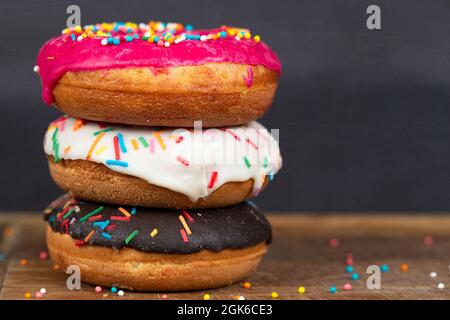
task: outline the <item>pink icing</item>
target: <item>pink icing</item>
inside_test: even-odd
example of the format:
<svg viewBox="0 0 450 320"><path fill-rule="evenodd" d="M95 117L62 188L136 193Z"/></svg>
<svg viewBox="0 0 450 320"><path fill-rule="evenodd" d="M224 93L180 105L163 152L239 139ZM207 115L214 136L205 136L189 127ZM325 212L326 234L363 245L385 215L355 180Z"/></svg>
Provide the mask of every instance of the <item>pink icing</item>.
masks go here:
<svg viewBox="0 0 450 320"><path fill-rule="evenodd" d="M104 69L134 67L145 67L160 68L187 65L199 65L207 63L218 63L225 62L254 65L262 65L281 74L281 64L274 52L264 43L251 40L237 40L232 37L222 38L215 40L204 41L188 40L172 45L167 48L141 40L137 40L130 42L124 42L119 45L112 45L102 46L100 37L85 38L81 41L73 41L69 35L63 35L47 41L40 50L37 60L42 84L42 98L48 104L54 103L53 92L54 86L67 71L82 71ZM198 32L209 32L203 30Z"/></svg>

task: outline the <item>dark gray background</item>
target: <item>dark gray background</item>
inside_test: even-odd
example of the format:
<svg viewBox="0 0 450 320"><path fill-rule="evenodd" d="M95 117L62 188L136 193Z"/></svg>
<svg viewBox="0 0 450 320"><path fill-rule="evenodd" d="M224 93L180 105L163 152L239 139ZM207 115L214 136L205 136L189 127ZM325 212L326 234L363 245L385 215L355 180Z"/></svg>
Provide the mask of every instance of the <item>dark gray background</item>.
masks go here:
<svg viewBox="0 0 450 320"><path fill-rule="evenodd" d="M32 71L39 47L49 38L59 33L65 24L67 4L77 3L82 8L82 24L119 20L143 21L158 20L191 23L196 27L213 27L224 24L249 27L275 49L283 64L283 74L273 108L261 121L270 128L280 128L284 167L272 184L256 201L266 210L399 210L450 210L449 136L450 58L450 4L449 0L435 1L412 0L380 1L373 0L257 1L233 0L221 1L126 1L120 0L98 1L10 1L0 0L0 129L1 157L0 210L41 209L60 192L50 179L42 147L42 137L48 122L59 115L41 101L39 79ZM369 4L378 4L382 10L382 31L370 31L365 27L366 9Z"/></svg>

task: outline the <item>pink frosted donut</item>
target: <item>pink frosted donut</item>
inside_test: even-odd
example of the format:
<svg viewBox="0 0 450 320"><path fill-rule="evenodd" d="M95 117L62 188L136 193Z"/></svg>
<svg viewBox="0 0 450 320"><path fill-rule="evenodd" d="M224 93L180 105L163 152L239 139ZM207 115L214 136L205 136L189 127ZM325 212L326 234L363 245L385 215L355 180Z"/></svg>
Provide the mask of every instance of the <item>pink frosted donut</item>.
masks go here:
<svg viewBox="0 0 450 320"><path fill-rule="evenodd" d="M249 30L224 26L210 30L194 30L189 26L173 23L151 22L147 24L123 23L116 22L91 25L64 30L62 35L48 41L40 50L37 61L37 67L42 83L42 97L47 104L53 104L63 112L84 119L136 125L169 126L193 126L193 121L202 119L204 127L213 127L239 125L256 119L263 115L271 105L281 70L280 62L274 52L256 35L252 35Z"/></svg>

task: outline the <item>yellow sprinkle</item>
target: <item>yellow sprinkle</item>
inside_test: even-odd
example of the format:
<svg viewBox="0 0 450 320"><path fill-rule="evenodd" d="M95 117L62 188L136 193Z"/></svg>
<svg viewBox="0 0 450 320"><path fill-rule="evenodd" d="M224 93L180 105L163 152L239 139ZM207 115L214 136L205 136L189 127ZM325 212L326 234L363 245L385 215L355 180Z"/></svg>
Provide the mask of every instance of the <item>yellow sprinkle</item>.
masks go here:
<svg viewBox="0 0 450 320"><path fill-rule="evenodd" d="M188 235L191 235L192 233L192 232L186 222L183 216L181 215L179 215L179 219L181 222Z"/></svg>
<svg viewBox="0 0 450 320"><path fill-rule="evenodd" d="M128 211L121 207L120 207L117 209L127 217L130 217L131 215Z"/></svg>
<svg viewBox="0 0 450 320"><path fill-rule="evenodd" d="M152 238L156 236L158 234L158 230L156 228L154 229L153 230L150 234L150 235Z"/></svg>
<svg viewBox="0 0 450 320"><path fill-rule="evenodd" d="M105 133L103 132L101 132L94 140L90 148L86 157L87 160L89 160L96 146L100 140L101 140Z"/></svg>
<svg viewBox="0 0 450 320"><path fill-rule="evenodd" d="M261 40L260 36L259 35L255 35L254 37L254 41L256 42L260 42Z"/></svg>
<svg viewBox="0 0 450 320"><path fill-rule="evenodd" d="M95 153L96 156L97 154L97 156L101 154L102 152L106 150L106 146L102 146L102 147L98 149Z"/></svg>
<svg viewBox="0 0 450 320"><path fill-rule="evenodd" d="M131 141L133 146L135 150L138 150L139 148L139 146L136 139L133 138Z"/></svg>
<svg viewBox="0 0 450 320"><path fill-rule="evenodd" d="M271 296L273 297L271 298L278 298L279 296L277 292L272 292Z"/></svg>
<svg viewBox="0 0 450 320"><path fill-rule="evenodd" d="M154 132L153 134L163 150L167 149L166 148L166 146L161 136L158 132Z"/></svg>
<svg viewBox="0 0 450 320"><path fill-rule="evenodd" d="M66 154L70 151L71 147L72 146L69 146L64 149L64 154Z"/></svg>
<svg viewBox="0 0 450 320"><path fill-rule="evenodd" d="M301 286L298 288L298 293L303 294L307 291L306 290L305 287Z"/></svg>
<svg viewBox="0 0 450 320"><path fill-rule="evenodd" d="M26 292L24 296L26 299L30 299L32 296L30 292Z"/></svg>
<svg viewBox="0 0 450 320"><path fill-rule="evenodd" d="M203 299L206 300L210 300L211 297L210 294L204 294Z"/></svg>

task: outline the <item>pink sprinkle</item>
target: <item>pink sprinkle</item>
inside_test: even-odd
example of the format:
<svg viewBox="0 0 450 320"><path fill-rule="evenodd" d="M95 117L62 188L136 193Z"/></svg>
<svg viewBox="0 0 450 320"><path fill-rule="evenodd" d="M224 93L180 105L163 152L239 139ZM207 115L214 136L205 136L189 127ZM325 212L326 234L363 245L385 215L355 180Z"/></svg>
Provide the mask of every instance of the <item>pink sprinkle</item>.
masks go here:
<svg viewBox="0 0 450 320"><path fill-rule="evenodd" d="M183 136L179 136L176 140L176 141L174 142L179 143L182 141L183 141L184 137L183 139Z"/></svg>
<svg viewBox="0 0 450 320"><path fill-rule="evenodd" d="M35 297L38 298L42 298L43 296L43 294L42 293L38 291L38 292L35 293Z"/></svg>
<svg viewBox="0 0 450 320"><path fill-rule="evenodd" d="M161 297L163 299L168 299L168 295L166 294L162 294Z"/></svg>
<svg viewBox="0 0 450 320"><path fill-rule="evenodd" d="M181 162L183 165L188 166L189 166L189 161L180 156L177 156L177 161Z"/></svg>
<svg viewBox="0 0 450 320"><path fill-rule="evenodd" d="M102 288L100 286L96 286L95 288L95 292L98 293L102 292Z"/></svg>
<svg viewBox="0 0 450 320"><path fill-rule="evenodd" d="M336 238L331 238L329 241L329 246L333 248L335 248L339 246L339 240Z"/></svg>
<svg viewBox="0 0 450 320"><path fill-rule="evenodd" d="M46 260L48 257L48 253L44 251L42 251L41 253L40 251L39 258L42 260Z"/></svg>
<svg viewBox="0 0 450 320"><path fill-rule="evenodd" d="M180 231L183 241L186 243L189 241L185 230L184 229L180 229Z"/></svg>
<svg viewBox="0 0 450 320"><path fill-rule="evenodd" d="M149 145L150 153L154 153L155 151L155 141L153 138L149 140Z"/></svg>
<svg viewBox="0 0 450 320"><path fill-rule="evenodd" d="M352 290L352 285L348 283L346 283L345 285L344 283L343 290L349 291Z"/></svg>
<svg viewBox="0 0 450 320"><path fill-rule="evenodd" d="M425 239L423 240L425 245L428 246L429 246L433 245L434 241L433 237L431 235L427 235L423 238Z"/></svg>
<svg viewBox="0 0 450 320"><path fill-rule="evenodd" d="M248 67L247 72L247 76L243 75L243 79L245 82L247 87L252 87L253 83L253 72L251 67Z"/></svg>
<svg viewBox="0 0 450 320"><path fill-rule="evenodd" d="M254 149L258 150L258 146L252 141L248 138L247 137L246 142L249 143Z"/></svg>
<svg viewBox="0 0 450 320"><path fill-rule="evenodd" d="M353 265L354 263L354 262L353 258L347 258L346 260L346 264L349 265Z"/></svg>

